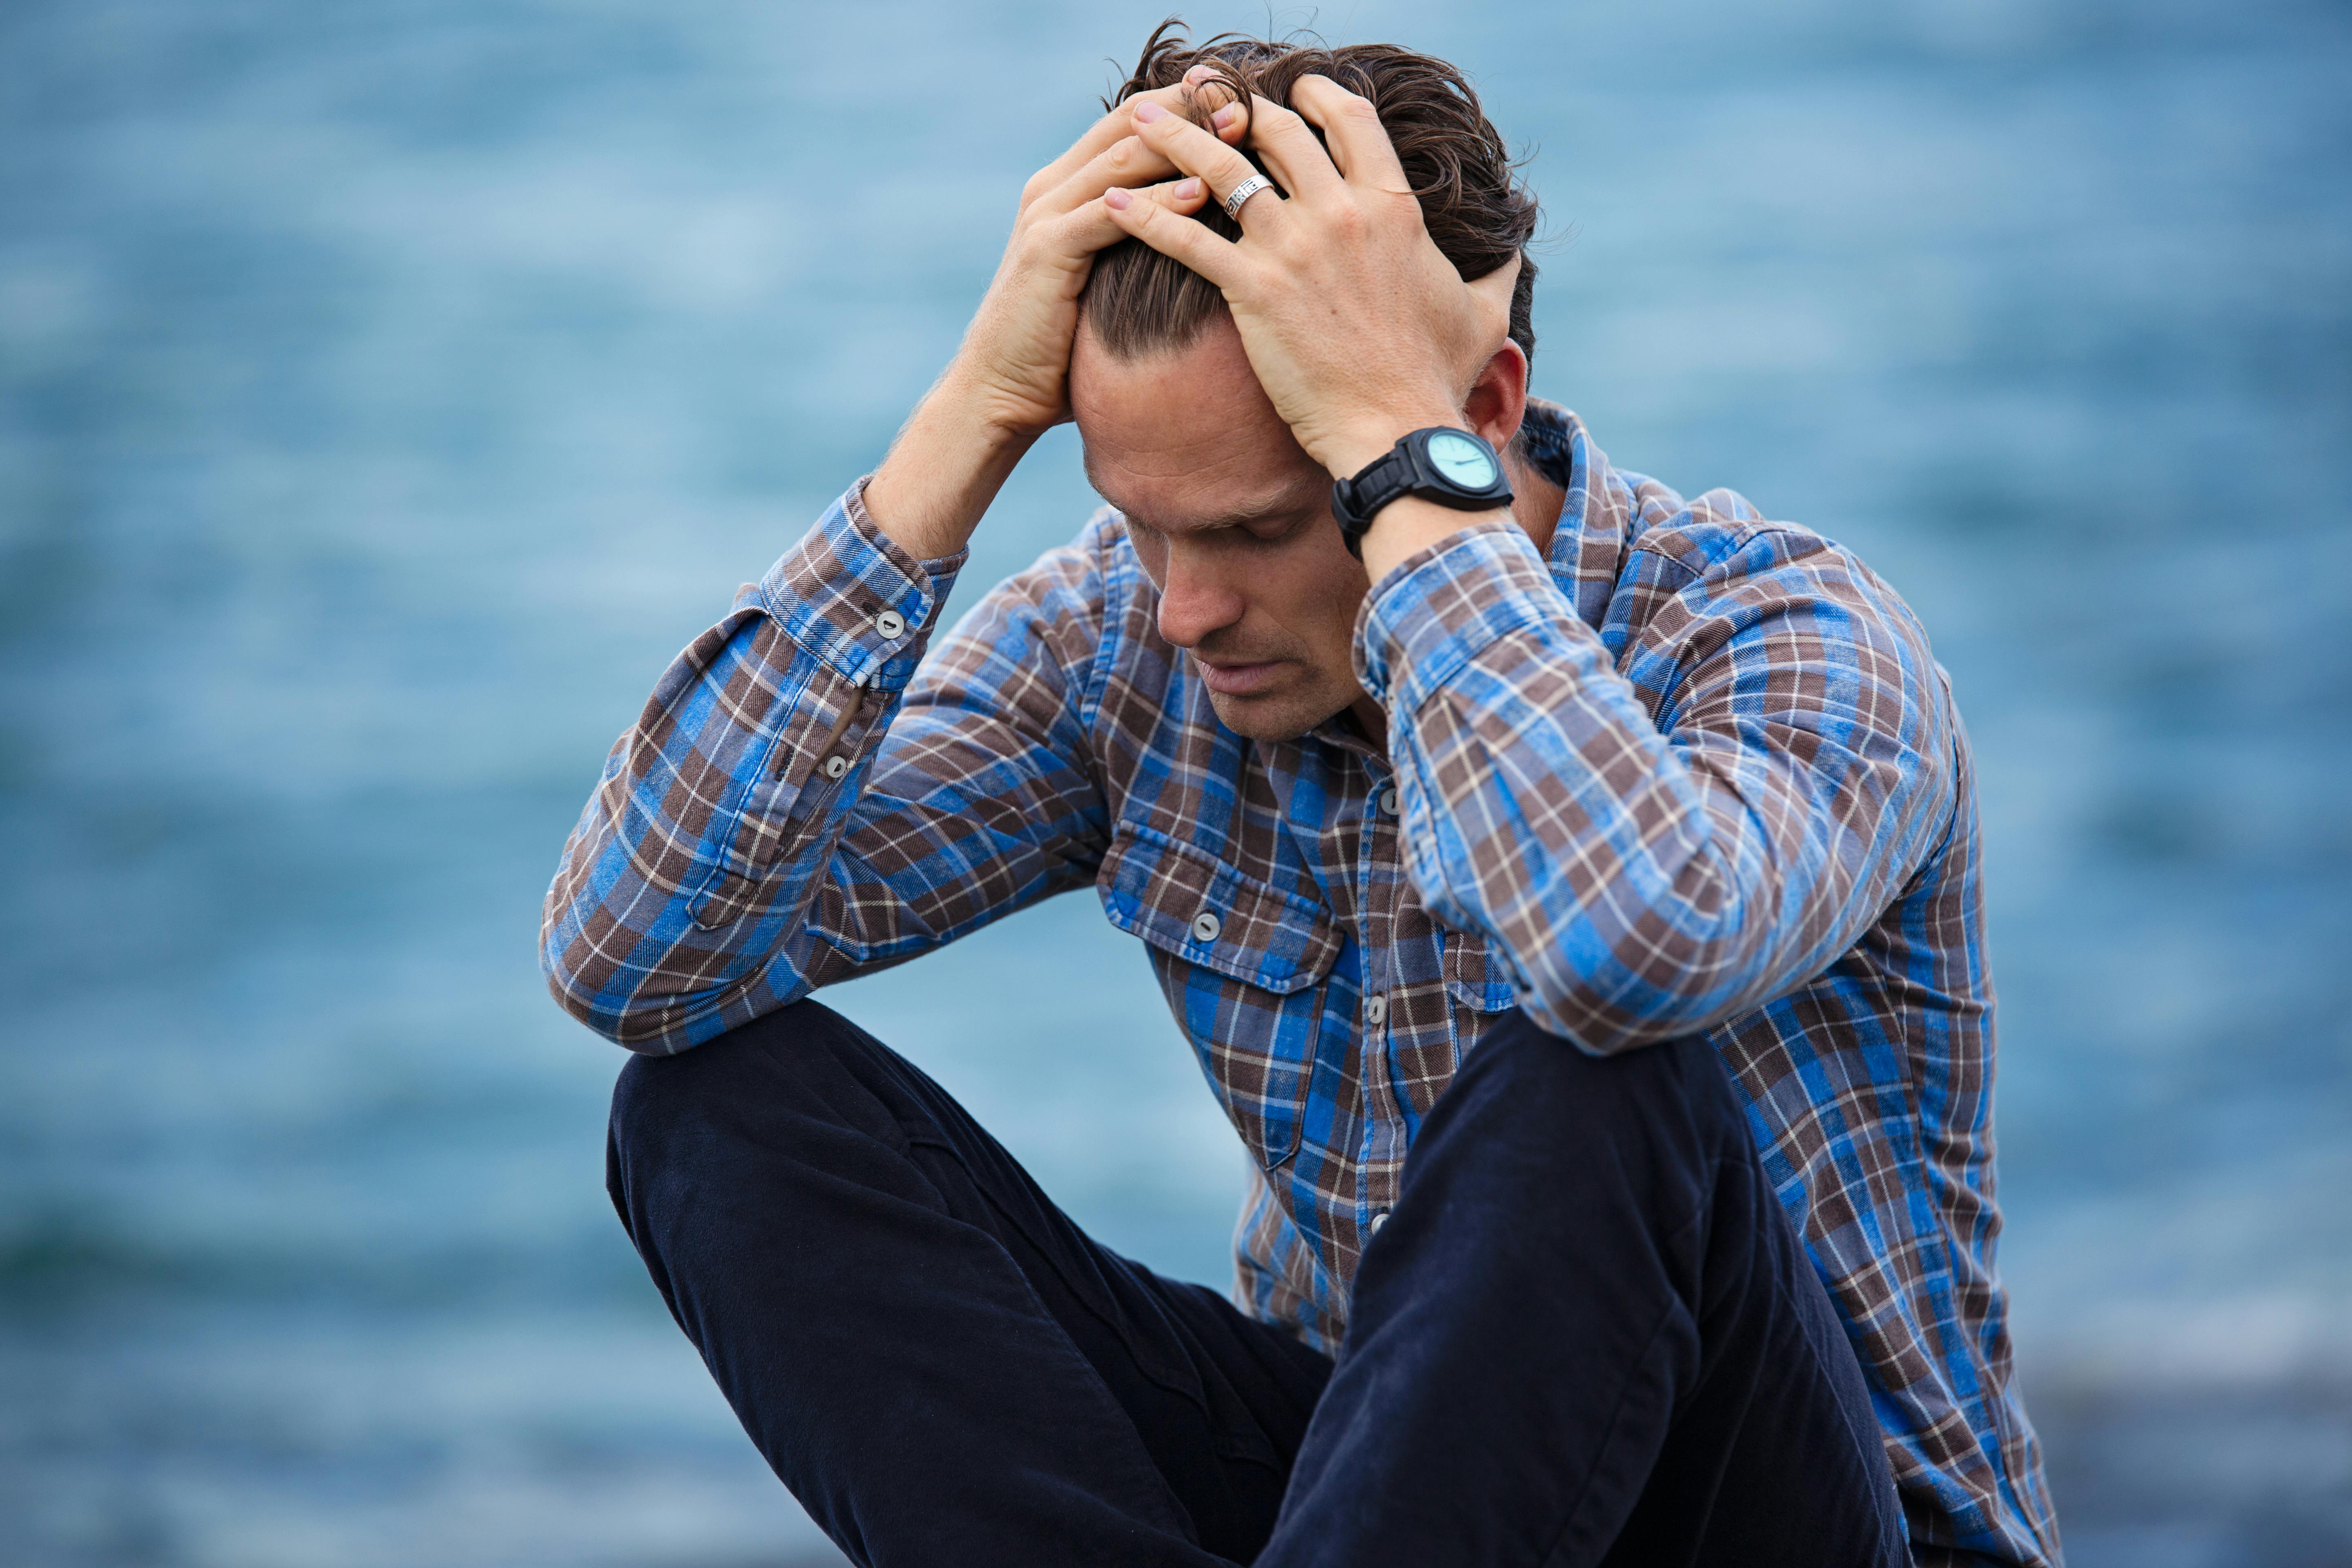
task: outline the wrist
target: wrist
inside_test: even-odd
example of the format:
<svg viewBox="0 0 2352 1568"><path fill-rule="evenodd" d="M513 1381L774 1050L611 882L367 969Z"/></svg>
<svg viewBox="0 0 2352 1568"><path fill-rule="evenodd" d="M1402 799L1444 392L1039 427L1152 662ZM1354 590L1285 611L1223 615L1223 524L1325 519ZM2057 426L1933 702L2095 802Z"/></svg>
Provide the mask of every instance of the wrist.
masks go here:
<svg viewBox="0 0 2352 1568"><path fill-rule="evenodd" d="M1440 404L1414 411L1383 413L1355 422L1326 442L1318 456L1337 480L1350 479L1389 452L1400 439L1414 431L1437 426L1464 427L1460 414Z"/></svg>
<svg viewBox="0 0 2352 1568"><path fill-rule="evenodd" d="M943 560L962 551L996 493L1036 437L994 419L987 404L949 376L932 389L903 427L866 489L866 507L876 526L917 560Z"/></svg>

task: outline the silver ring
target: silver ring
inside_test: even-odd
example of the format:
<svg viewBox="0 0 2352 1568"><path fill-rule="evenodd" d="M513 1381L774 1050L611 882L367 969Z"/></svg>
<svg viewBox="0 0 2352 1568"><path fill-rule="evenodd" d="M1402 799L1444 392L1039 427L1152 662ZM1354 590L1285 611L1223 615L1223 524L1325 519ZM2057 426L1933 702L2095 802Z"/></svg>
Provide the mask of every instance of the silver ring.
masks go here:
<svg viewBox="0 0 2352 1568"><path fill-rule="evenodd" d="M1222 204L1229 217L1238 221L1239 211L1251 197L1261 191L1273 189L1273 183L1262 174L1254 174L1238 184Z"/></svg>

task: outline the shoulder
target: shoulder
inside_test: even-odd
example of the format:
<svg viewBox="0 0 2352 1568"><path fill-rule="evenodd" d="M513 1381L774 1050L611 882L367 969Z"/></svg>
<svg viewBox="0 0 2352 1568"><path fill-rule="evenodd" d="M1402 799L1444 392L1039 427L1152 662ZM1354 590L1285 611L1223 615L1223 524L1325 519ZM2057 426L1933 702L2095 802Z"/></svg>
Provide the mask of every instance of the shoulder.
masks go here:
<svg viewBox="0 0 2352 1568"><path fill-rule="evenodd" d="M1900 594L1848 547L1801 523L1768 517L1738 491L1715 488L1689 500L1654 479L1619 472L1629 522L1627 545L1611 610L1644 638L1693 634L1708 622L1747 624L1763 616L1802 619L1815 636L1836 641L1896 645L1923 658L1927 654L1927 634Z"/></svg>

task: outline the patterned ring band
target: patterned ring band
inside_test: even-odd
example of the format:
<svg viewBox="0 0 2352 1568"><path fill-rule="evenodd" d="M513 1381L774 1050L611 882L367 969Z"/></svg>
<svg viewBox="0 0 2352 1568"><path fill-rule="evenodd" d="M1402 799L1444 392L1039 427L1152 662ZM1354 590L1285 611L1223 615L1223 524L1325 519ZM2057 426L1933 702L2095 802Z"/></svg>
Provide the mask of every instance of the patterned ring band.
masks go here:
<svg viewBox="0 0 2352 1568"><path fill-rule="evenodd" d="M1261 174L1253 174L1240 184L1223 199L1223 205L1228 216L1237 221L1240 209L1252 196L1261 191L1274 189L1272 182Z"/></svg>

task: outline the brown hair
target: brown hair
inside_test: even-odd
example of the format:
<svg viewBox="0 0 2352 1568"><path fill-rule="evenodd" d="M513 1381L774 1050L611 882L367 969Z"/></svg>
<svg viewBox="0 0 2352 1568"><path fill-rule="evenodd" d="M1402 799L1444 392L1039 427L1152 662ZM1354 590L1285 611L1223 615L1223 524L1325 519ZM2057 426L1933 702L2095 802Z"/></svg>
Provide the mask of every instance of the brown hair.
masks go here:
<svg viewBox="0 0 2352 1568"><path fill-rule="evenodd" d="M1223 85L1246 106L1253 93L1287 108L1293 86L1305 75L1320 74L1372 103L1391 140L1433 241L1466 280L1485 277L1517 255L1524 258L1511 301L1508 334L1532 360L1531 298L1537 266L1524 252L1537 225L1538 206L1465 77L1448 62L1391 45L1326 47L1220 34L1193 47L1181 21L1171 17L1154 29L1133 72L1105 104L1106 110L1140 92L1178 84L1194 65L1208 64ZM1080 302L1098 339L1116 355L1129 359L1188 346L1225 302L1216 286L1138 239L1128 238L1100 252ZM1232 240L1242 231L1213 197L1197 216L1213 231ZM1202 124L1211 107L1193 93L1188 111Z"/></svg>

